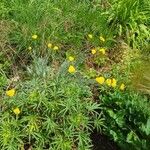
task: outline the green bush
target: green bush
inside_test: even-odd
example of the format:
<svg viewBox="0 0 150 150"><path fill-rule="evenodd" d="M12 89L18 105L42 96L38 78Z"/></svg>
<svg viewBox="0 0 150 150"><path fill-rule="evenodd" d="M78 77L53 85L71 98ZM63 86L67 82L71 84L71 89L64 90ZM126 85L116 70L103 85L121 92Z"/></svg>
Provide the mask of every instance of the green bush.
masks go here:
<svg viewBox="0 0 150 150"><path fill-rule="evenodd" d="M67 69L69 64L67 63L63 65L59 69L58 73L54 73L53 69L48 67L44 59L41 60L37 59L32 67L29 67L29 72L28 79L23 82L18 83L14 97L9 97L3 94L0 116L1 117L0 128L0 149L5 150L15 150L28 145L35 149L50 149L71 150L72 148L81 149L79 150L91 149L92 145L90 137L90 132L95 128L101 129L103 125L103 119L100 114L95 111L100 108L99 104L93 101L91 92L86 80L78 75L78 73L72 75L67 72ZM39 61L44 63L42 66L37 65ZM15 113L15 108L19 109L19 112ZM41 67L46 68L43 72Z"/></svg>
<svg viewBox="0 0 150 150"><path fill-rule="evenodd" d="M124 91L126 92L114 91L108 91L107 89L107 92L103 91L101 91L101 95L99 97L101 104L102 111L106 122L105 126L107 127L105 130L106 134L107 134L117 142L123 148L121 149L126 149L127 147L134 150L139 150L144 149L146 150L150 148L149 141L150 143L150 128L149 124L150 114L149 108L150 104L147 98L138 94L134 92Z"/></svg>

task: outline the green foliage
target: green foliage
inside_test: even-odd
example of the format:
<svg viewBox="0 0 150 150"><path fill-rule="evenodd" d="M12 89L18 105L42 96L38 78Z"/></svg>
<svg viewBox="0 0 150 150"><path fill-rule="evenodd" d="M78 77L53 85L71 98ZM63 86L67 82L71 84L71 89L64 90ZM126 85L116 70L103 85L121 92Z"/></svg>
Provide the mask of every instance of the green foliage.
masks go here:
<svg viewBox="0 0 150 150"><path fill-rule="evenodd" d="M3 93L4 88L5 89L8 83L7 82L7 78L4 72L2 71L0 71L0 95L4 94Z"/></svg>
<svg viewBox="0 0 150 150"><path fill-rule="evenodd" d="M142 49L144 49L143 46L147 46L148 44L149 39L150 35L149 25L150 19L150 2L147 0L112 0L111 3L111 9L108 10L109 18L109 22L111 25L116 31L116 32L118 35L123 37L124 35L126 36L126 40L132 47L136 47Z"/></svg>
<svg viewBox="0 0 150 150"><path fill-rule="evenodd" d="M128 147L132 147L132 149L138 150L143 149L147 150L150 146L149 143L150 139L149 128L149 121L150 113L149 108L148 110L150 104L147 100L147 98L139 95L134 92L124 91L126 92L121 92L117 91L111 92L111 91L106 93L105 91L101 91L100 100L102 101L101 105L102 111L105 117L105 126L108 128L104 131L114 139L114 141L117 141L122 148L125 149Z"/></svg>
<svg viewBox="0 0 150 150"><path fill-rule="evenodd" d="M5 0L1 0L0 3L0 18L4 18L8 15L9 9L7 8Z"/></svg>
<svg viewBox="0 0 150 150"><path fill-rule="evenodd" d="M0 114L1 118L0 127L0 149L20 149L23 145L28 143L32 145L33 149L38 149L36 148L45 149L43 148L50 149L48 148L56 149L69 150L73 148L73 147L82 150L91 148L90 130L92 130L95 128L101 129L103 126L103 120L100 114L95 111L100 108L99 104L93 102L92 98L92 94L89 87L86 84L87 81L81 77L76 78L76 75L71 75L67 73L67 70L60 73L54 73L52 69L47 66L46 60L42 59L37 59L32 67L30 67L30 71L28 76L28 80L26 80L18 85L16 91L16 95L13 97L3 96L3 100L1 106L2 110ZM21 111L20 115L15 116L13 110L17 106ZM42 72L43 67L48 69ZM37 65L42 62L43 62L41 66ZM65 79L64 76L65 74L68 74Z"/></svg>
<svg viewBox="0 0 150 150"><path fill-rule="evenodd" d="M146 133L146 135L150 135L150 119L149 117L146 124L142 124L142 131Z"/></svg>
<svg viewBox="0 0 150 150"><path fill-rule="evenodd" d="M40 0L36 1L27 1L26 3L16 0L14 1L9 2L11 7L12 7L11 17L17 24L16 30L14 30L14 32L12 36L12 41L18 44L18 46L24 47L27 45L31 35L36 33L40 36L41 34L41 41L43 42L50 39L54 40L54 42L67 44L67 45L72 43L71 47L72 45L76 46L75 48L81 47L82 41L84 38L85 34L86 34L92 31L92 32L101 34L104 33L108 33L107 27L103 28L106 24L106 17L101 15L101 11L100 9L96 10L86 3L82 2L76 3L76 1L72 1L66 0L53 2L49 0L44 1ZM101 26L98 25L101 24ZM86 13L86 18L85 16ZM46 43L41 43L44 44Z"/></svg>
<svg viewBox="0 0 150 150"><path fill-rule="evenodd" d="M141 64L140 59L141 53L137 52L134 48L145 50L144 52L149 52L150 26L150 0L96 0L92 1L88 0L60 0L56 1L50 0L1 0L0 3L0 119L0 150L7 150L27 149L40 150L46 149L57 150L69 150L73 149L82 150L92 150L92 144L90 133L95 129L99 132L106 134L119 144L122 149L145 150L150 149L150 130L149 91L149 78L148 74L149 62L145 63L144 66L146 71L140 70ZM146 96L141 95L129 88L131 74L133 69L137 65L138 71L146 80L139 82L144 83L140 91L146 90ZM71 64L74 68L76 73L69 73L68 69ZM15 88L15 93L8 93L10 88ZM94 80L98 75L102 76L97 81L97 86ZM125 84L125 89L120 89L121 82ZM74 60L70 61L68 56L73 56ZM106 77L111 83L107 83L105 79ZM96 52L90 53L93 48ZM138 86L137 80L135 78L136 86ZM113 88L112 81L116 83Z"/></svg>

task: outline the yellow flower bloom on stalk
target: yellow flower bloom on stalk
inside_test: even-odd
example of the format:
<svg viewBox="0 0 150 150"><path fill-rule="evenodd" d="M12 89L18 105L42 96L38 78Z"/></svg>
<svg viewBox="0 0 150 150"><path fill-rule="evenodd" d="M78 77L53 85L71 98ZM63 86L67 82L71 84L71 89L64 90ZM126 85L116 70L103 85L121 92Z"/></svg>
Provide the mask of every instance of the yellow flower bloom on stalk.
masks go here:
<svg viewBox="0 0 150 150"><path fill-rule="evenodd" d="M125 88L125 84L122 83L120 86L120 90L122 90L122 92Z"/></svg>
<svg viewBox="0 0 150 150"><path fill-rule="evenodd" d="M93 37L93 35L92 34L88 34L88 36L91 40Z"/></svg>
<svg viewBox="0 0 150 150"><path fill-rule="evenodd" d="M32 47L30 46L29 45L28 50L32 50Z"/></svg>
<svg viewBox="0 0 150 150"><path fill-rule="evenodd" d="M12 90L7 90L6 93L7 96L12 97L15 95L15 89L10 89Z"/></svg>
<svg viewBox="0 0 150 150"><path fill-rule="evenodd" d="M107 79L106 82L107 85L110 86L111 86L112 81L110 80L112 79Z"/></svg>
<svg viewBox="0 0 150 150"><path fill-rule="evenodd" d="M36 34L34 35L32 35L32 39L36 40L38 37Z"/></svg>
<svg viewBox="0 0 150 150"><path fill-rule="evenodd" d="M105 49L104 48L100 48L99 50L104 56L105 52Z"/></svg>
<svg viewBox="0 0 150 150"><path fill-rule="evenodd" d="M71 65L70 65L68 69L68 72L71 73L75 73L75 67Z"/></svg>
<svg viewBox="0 0 150 150"><path fill-rule="evenodd" d="M96 54L96 49L92 49L91 52L93 55Z"/></svg>
<svg viewBox="0 0 150 150"><path fill-rule="evenodd" d="M114 77L111 81L111 83L112 81L111 86L115 88L117 84L116 78L115 80Z"/></svg>
<svg viewBox="0 0 150 150"><path fill-rule="evenodd" d="M13 111L15 115L19 115L21 112L19 108L18 107L14 109L13 110Z"/></svg>
<svg viewBox="0 0 150 150"><path fill-rule="evenodd" d="M103 77L98 77L95 79L99 84L103 84L105 82L105 78Z"/></svg>
<svg viewBox="0 0 150 150"><path fill-rule="evenodd" d="M53 49L54 50L58 50L60 48L58 46L54 46Z"/></svg>
<svg viewBox="0 0 150 150"><path fill-rule="evenodd" d="M52 44L50 43L49 42L47 46L49 47L47 48L52 48Z"/></svg>
<svg viewBox="0 0 150 150"><path fill-rule="evenodd" d="M105 42L105 39L101 36L100 35L100 40L103 42Z"/></svg>
<svg viewBox="0 0 150 150"><path fill-rule="evenodd" d="M68 60L69 58L69 61L74 61L74 57L73 56L69 56Z"/></svg>

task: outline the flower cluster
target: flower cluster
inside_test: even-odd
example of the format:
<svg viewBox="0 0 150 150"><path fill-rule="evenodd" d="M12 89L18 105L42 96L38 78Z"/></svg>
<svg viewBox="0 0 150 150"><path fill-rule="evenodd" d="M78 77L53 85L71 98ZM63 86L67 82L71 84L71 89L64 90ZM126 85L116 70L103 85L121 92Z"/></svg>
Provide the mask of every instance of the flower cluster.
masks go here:
<svg viewBox="0 0 150 150"><path fill-rule="evenodd" d="M115 88L116 86L117 88L117 80L115 78L109 79L111 78L106 79L102 76L100 77L96 77L95 81L96 79L96 83L97 82L102 85L103 84L105 83L107 86ZM119 89L123 91L125 88L125 84L123 83L122 82L119 88Z"/></svg>
<svg viewBox="0 0 150 150"><path fill-rule="evenodd" d="M95 37L90 33L86 36L90 39L93 39ZM105 42L106 41L104 37L102 36L100 36L99 39L101 42Z"/></svg>
<svg viewBox="0 0 150 150"><path fill-rule="evenodd" d="M11 97L15 96L16 91L15 90L14 88L11 89L6 91L6 95L9 97ZM21 112L19 108L17 107L13 109L13 111L15 115L19 115Z"/></svg>
<svg viewBox="0 0 150 150"><path fill-rule="evenodd" d="M106 49L105 48L101 48L97 47L99 48L93 48L91 51L92 55L94 55L99 52L101 54L105 55L106 51Z"/></svg>
<svg viewBox="0 0 150 150"><path fill-rule="evenodd" d="M73 64L71 64L68 69L68 72L72 74L76 72L76 70ZM73 62L75 60L74 56L71 56L71 54L68 58L69 63L70 62Z"/></svg>
<svg viewBox="0 0 150 150"><path fill-rule="evenodd" d="M51 44L53 43L48 43L47 46L49 49L52 49L56 51L59 50L59 47L56 45ZM38 35L34 34L33 36L32 34L32 39L35 40L39 39L38 38ZM32 48L31 45L30 47L29 45L28 50L30 50L31 52Z"/></svg>
<svg viewBox="0 0 150 150"><path fill-rule="evenodd" d="M58 46L51 44L53 43L48 43L47 46L49 49L52 49L56 51L60 49L59 48Z"/></svg>

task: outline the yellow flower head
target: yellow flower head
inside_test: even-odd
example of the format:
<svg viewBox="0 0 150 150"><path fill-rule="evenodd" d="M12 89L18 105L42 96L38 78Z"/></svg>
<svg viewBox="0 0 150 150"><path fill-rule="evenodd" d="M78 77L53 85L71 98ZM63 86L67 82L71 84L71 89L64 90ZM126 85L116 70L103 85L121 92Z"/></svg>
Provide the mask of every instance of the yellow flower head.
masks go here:
<svg viewBox="0 0 150 150"><path fill-rule="evenodd" d="M103 77L98 77L95 79L99 84L103 84L105 82L105 78Z"/></svg>
<svg viewBox="0 0 150 150"><path fill-rule="evenodd" d="M52 48L52 44L50 43L49 42L47 46L49 47L47 48Z"/></svg>
<svg viewBox="0 0 150 150"><path fill-rule="evenodd" d="M92 34L88 34L88 36L91 40L93 37L93 35Z"/></svg>
<svg viewBox="0 0 150 150"><path fill-rule="evenodd" d="M111 81L112 83L111 79L107 79L106 82L107 85L110 86L111 86Z"/></svg>
<svg viewBox="0 0 150 150"><path fill-rule="evenodd" d="M68 69L69 74L70 73L74 73L75 71L75 70L74 66L70 65Z"/></svg>
<svg viewBox="0 0 150 150"><path fill-rule="evenodd" d="M113 77L112 81L111 86L115 88L117 84L116 78L115 80Z"/></svg>
<svg viewBox="0 0 150 150"><path fill-rule="evenodd" d="M122 92L125 88L125 84L122 83L120 86L120 90L122 90Z"/></svg>
<svg viewBox="0 0 150 150"><path fill-rule="evenodd" d="M53 49L54 50L58 50L60 48L58 46L54 46Z"/></svg>
<svg viewBox="0 0 150 150"><path fill-rule="evenodd" d="M105 49L104 48L100 48L99 50L104 56L105 52Z"/></svg>
<svg viewBox="0 0 150 150"><path fill-rule="evenodd" d="M15 89L10 89L12 90L7 90L6 93L7 96L12 97L15 95Z"/></svg>
<svg viewBox="0 0 150 150"><path fill-rule="evenodd" d="M29 45L28 50L32 50L32 47L30 46Z"/></svg>
<svg viewBox="0 0 150 150"><path fill-rule="evenodd" d="M14 115L19 115L21 112L19 108L18 107L14 109L13 108L13 112L16 114Z"/></svg>
<svg viewBox="0 0 150 150"><path fill-rule="evenodd" d="M91 52L93 55L96 54L96 49L92 49Z"/></svg>
<svg viewBox="0 0 150 150"><path fill-rule="evenodd" d="M105 42L105 39L101 36L100 35L100 40L103 42Z"/></svg>
<svg viewBox="0 0 150 150"><path fill-rule="evenodd" d="M38 37L36 34L34 35L32 35L32 39L36 40Z"/></svg>
<svg viewBox="0 0 150 150"><path fill-rule="evenodd" d="M74 57L70 56L69 55L69 59L68 57L69 61L74 61Z"/></svg>

